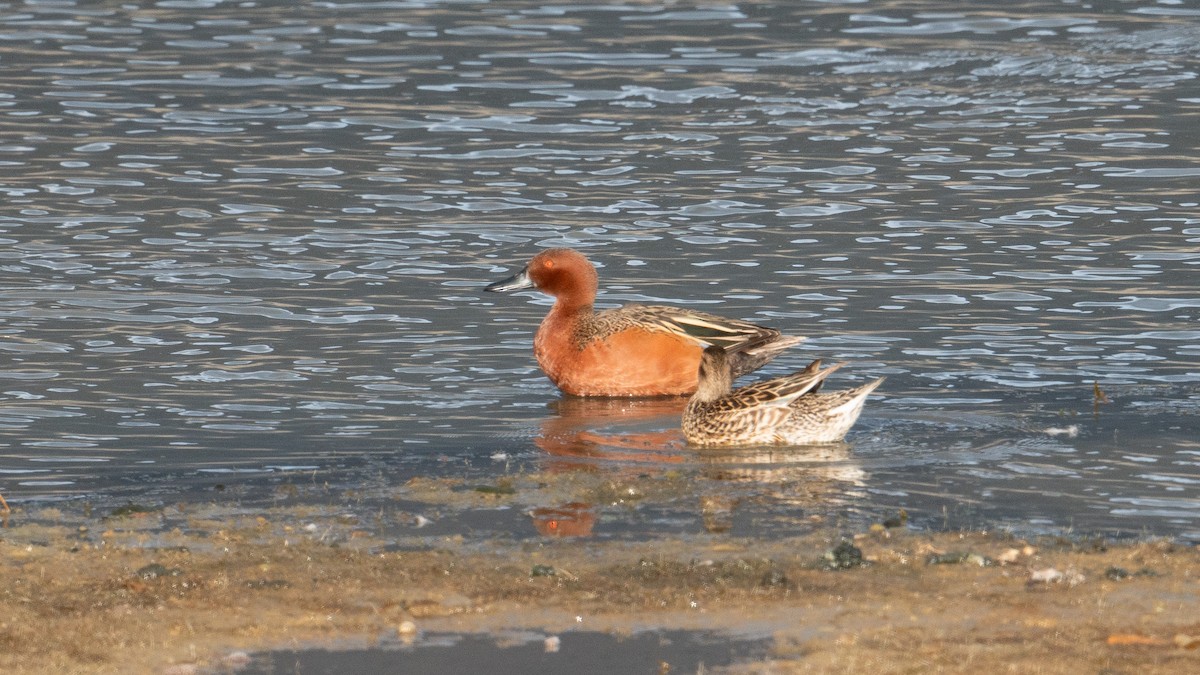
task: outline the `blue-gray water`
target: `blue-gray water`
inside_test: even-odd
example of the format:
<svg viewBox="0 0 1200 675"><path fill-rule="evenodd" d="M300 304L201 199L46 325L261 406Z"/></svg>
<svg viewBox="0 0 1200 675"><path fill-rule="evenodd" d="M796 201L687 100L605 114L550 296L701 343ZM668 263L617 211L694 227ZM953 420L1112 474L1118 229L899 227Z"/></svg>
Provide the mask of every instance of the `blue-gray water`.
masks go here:
<svg viewBox="0 0 1200 675"><path fill-rule="evenodd" d="M521 472L677 475L690 482L683 494L598 510L595 537L705 531L694 495L728 495L735 505L724 530L757 537L807 528L808 516L863 523L906 508L915 525L1146 534L1200 540L1200 208L1200 87L1200 11L1178 2L821 2L712 4L484 2L164 2L5 4L0 16L0 491L10 502L167 501L194 490L295 480L388 492L415 477L462 477L484 482ZM847 361L837 385L888 376L845 445L816 458L794 453L692 453L675 436L671 405L563 401L536 368L529 341L549 301L535 292L508 298L480 292L543 246L578 246L602 265L602 305L654 300L767 323L811 339L764 371L777 376L817 358ZM487 536L538 536L521 509L482 510L470 516L447 515L435 528Z"/></svg>
<svg viewBox="0 0 1200 675"><path fill-rule="evenodd" d="M769 651L769 639L682 631L642 632L620 638L606 633L564 632L549 650L545 646L546 636L538 633L513 631L496 637L473 635L437 634L423 636L418 644L409 646L393 644L367 649L328 651L313 649L278 652L260 655L238 671L247 675L282 673L309 675L325 673L356 672L390 673L395 672L450 673L497 672L527 675L552 675L569 671L581 675L606 675L610 673L705 672L710 668L726 666L732 662L761 656Z"/></svg>

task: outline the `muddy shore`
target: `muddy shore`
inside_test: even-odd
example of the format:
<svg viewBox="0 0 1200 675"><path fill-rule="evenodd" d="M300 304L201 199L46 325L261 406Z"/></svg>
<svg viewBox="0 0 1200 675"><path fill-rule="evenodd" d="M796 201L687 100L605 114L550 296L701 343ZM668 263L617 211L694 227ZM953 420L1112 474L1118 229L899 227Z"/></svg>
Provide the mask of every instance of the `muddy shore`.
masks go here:
<svg viewBox="0 0 1200 675"><path fill-rule="evenodd" d="M283 648L373 645L436 631L486 632L519 627L554 633L583 630L623 633L644 629L753 630L772 640L769 657L733 667L733 672L904 672L1176 673L1200 670L1200 555L1194 547L1162 541L1111 542L1095 539L1042 538L1029 540L982 532L919 533L900 525L764 541L718 536L669 537L649 542L606 542L577 537L549 537L537 540L472 542L461 536L445 537L420 550L399 550L359 521L313 527L304 509L277 509L235 518L192 505L181 516L188 526L163 529L167 513L134 509L72 520L52 509L30 512L15 508L0 536L0 668L6 673L183 673L236 671L240 653Z"/></svg>

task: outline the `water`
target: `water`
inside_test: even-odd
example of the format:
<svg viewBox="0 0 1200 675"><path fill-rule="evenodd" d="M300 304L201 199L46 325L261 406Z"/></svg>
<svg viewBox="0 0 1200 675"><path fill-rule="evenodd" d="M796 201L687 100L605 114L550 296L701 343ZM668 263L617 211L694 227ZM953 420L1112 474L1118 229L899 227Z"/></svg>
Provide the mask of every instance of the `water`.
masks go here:
<svg viewBox="0 0 1200 675"><path fill-rule="evenodd" d="M859 526L905 508L914 526L1153 535L1200 541L1200 290L1200 216L1197 208L1200 12L1176 2L929 3L547 4L536 2L238 2L167 0L161 2L9 4L0 15L0 353L0 493L15 503L163 501L235 487L249 501L262 486L304 481L361 490L388 504L411 477L459 477L482 484L525 473L683 479L683 488L626 505L588 504L592 537L641 537L710 531L765 537L812 527L812 517ZM544 246L584 248L602 268L602 306L638 301L673 303L766 323L811 339L764 371L778 376L816 357L846 361L838 385L888 377L848 440L816 457L795 451L694 453L679 441L673 404L562 401L534 364L529 340L549 301L535 292L506 298L480 292ZM576 502L564 494L558 502L442 513L435 529L505 537L540 536L525 509Z"/></svg>
<svg viewBox="0 0 1200 675"><path fill-rule="evenodd" d="M643 632L624 637L602 633L566 632L558 636L513 631L496 637L474 635L434 634L423 636L417 644L403 645L394 640L377 647L332 651L313 649L275 652L257 656L237 672L253 675L276 673L335 673L353 670L360 672L426 672L459 673L478 672L485 662L490 671L549 675L567 670L585 675L617 672L650 673L672 670L679 672L705 672L706 668L720 667L762 656L769 652L769 639L683 631Z"/></svg>

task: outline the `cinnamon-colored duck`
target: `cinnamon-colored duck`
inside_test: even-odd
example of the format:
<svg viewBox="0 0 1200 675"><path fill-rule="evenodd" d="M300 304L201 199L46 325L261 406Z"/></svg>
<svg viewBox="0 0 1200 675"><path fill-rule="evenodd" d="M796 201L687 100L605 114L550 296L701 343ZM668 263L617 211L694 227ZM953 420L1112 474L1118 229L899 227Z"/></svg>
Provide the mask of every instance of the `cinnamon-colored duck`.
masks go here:
<svg viewBox="0 0 1200 675"><path fill-rule="evenodd" d="M533 287L555 297L555 302L534 336L534 351L540 367L558 388L570 395L616 397L686 395L696 391L701 353L709 344L732 348L731 365L735 377L761 367L785 348L799 342L804 338L784 336L774 329L693 310L665 306L632 304L599 312L593 310L598 284L596 269L584 255L572 249L558 248L538 252L519 273L485 287L486 291L503 292Z"/></svg>

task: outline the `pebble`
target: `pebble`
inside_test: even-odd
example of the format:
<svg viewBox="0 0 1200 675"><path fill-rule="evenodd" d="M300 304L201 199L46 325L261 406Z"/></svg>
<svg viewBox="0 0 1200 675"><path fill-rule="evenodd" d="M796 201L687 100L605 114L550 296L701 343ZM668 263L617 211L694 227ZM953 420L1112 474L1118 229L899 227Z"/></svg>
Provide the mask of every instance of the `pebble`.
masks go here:
<svg viewBox="0 0 1200 675"><path fill-rule="evenodd" d="M1073 569L1069 569L1064 572L1053 568L1046 568L1044 569L1031 571L1029 581L1031 584L1036 583L1064 583L1069 587L1073 587L1086 581L1084 575Z"/></svg>
<svg viewBox="0 0 1200 675"><path fill-rule="evenodd" d="M846 541L842 541L837 547L826 552L825 556L828 569L846 569L863 565L864 563L861 549Z"/></svg>
<svg viewBox="0 0 1200 675"><path fill-rule="evenodd" d="M1021 556L1021 551L1015 548L1009 548L996 557L996 561L1002 564L1011 564L1016 562Z"/></svg>
<svg viewBox="0 0 1200 675"><path fill-rule="evenodd" d="M1029 582L1055 583L1063 580L1063 573L1054 568L1046 568L1044 569L1031 571Z"/></svg>
<svg viewBox="0 0 1200 675"><path fill-rule="evenodd" d="M152 563L138 569L134 574L140 578L149 580L164 577L181 575L182 571L177 568L168 568L161 564L156 563Z"/></svg>
<svg viewBox="0 0 1200 675"><path fill-rule="evenodd" d="M1077 425L1070 425L1065 427L1049 427L1043 430L1044 433L1051 436L1064 436L1068 438L1076 438L1080 432L1080 427Z"/></svg>

